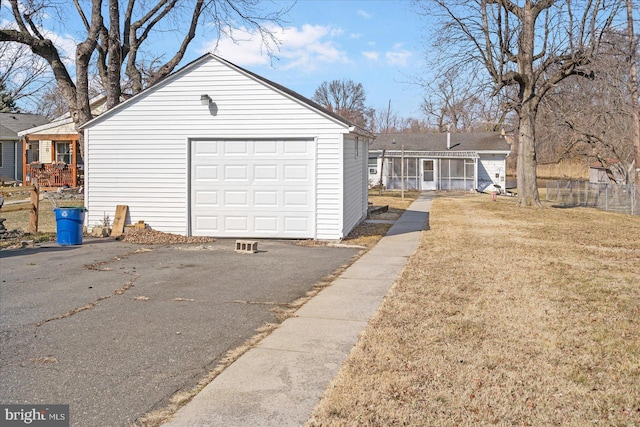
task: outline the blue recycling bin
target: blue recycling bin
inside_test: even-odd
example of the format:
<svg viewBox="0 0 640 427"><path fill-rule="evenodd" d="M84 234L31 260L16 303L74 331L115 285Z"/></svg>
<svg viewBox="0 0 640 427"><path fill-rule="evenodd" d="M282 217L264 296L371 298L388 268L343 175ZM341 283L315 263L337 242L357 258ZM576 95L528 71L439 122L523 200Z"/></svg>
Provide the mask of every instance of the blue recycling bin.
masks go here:
<svg viewBox="0 0 640 427"><path fill-rule="evenodd" d="M56 227L57 243L62 246L71 245L78 245L82 244L84 218L86 210L84 207L68 207L66 208L55 208Z"/></svg>

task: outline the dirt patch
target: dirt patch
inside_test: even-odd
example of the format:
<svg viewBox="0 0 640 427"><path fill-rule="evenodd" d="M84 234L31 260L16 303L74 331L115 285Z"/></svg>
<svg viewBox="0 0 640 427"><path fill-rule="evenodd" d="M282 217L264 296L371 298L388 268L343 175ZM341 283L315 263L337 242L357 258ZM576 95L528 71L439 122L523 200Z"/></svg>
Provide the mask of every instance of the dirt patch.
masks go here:
<svg viewBox="0 0 640 427"><path fill-rule="evenodd" d="M394 220L398 219L420 194L417 192L406 192L404 199L399 192L384 191L381 196L378 191L370 191L368 201L375 206L388 206L388 211L376 213L371 215L370 219L375 220ZM357 226L343 239L343 243L353 245L363 246L367 248L373 247L388 231L393 224L384 224L363 222Z"/></svg>
<svg viewBox="0 0 640 427"><path fill-rule="evenodd" d="M160 245L210 243L215 242L215 238L209 237L190 236L190 237L148 229L130 230L117 239L128 243L148 245Z"/></svg>

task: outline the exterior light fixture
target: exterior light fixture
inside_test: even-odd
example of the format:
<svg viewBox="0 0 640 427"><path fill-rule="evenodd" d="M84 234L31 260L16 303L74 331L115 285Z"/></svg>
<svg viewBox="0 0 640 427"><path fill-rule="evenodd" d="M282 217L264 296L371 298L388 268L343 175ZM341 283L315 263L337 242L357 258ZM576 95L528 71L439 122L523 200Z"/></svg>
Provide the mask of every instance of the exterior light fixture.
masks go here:
<svg viewBox="0 0 640 427"><path fill-rule="evenodd" d="M204 105L209 105L213 102L212 101L211 97L207 94L202 94L200 98L201 104Z"/></svg>

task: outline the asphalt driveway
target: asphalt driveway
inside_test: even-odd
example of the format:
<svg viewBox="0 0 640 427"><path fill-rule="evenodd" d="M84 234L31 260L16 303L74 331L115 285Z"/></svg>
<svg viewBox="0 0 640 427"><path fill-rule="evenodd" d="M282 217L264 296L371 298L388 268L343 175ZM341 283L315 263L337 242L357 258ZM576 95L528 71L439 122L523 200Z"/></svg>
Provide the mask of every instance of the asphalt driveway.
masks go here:
<svg viewBox="0 0 640 427"><path fill-rule="evenodd" d="M33 404L69 404L72 426L124 426L151 410L164 406L175 391L191 389L230 350L242 344L266 323L279 323L273 311L302 297L327 275L351 261L358 249L347 248L298 246L293 241L260 241L258 254L235 253L235 240L220 240L211 244L160 246L141 246L105 239L85 239L83 246L61 247L53 243L36 248L0 251L1 282L0 287L0 403Z"/></svg>

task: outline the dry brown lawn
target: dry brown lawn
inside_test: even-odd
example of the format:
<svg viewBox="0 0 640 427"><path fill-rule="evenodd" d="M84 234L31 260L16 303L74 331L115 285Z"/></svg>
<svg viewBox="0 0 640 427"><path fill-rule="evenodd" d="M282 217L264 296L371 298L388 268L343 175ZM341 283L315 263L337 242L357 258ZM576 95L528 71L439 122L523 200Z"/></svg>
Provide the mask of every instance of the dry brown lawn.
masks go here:
<svg viewBox="0 0 640 427"><path fill-rule="evenodd" d="M420 249L413 256L312 416L309 425L372 425L461 426L494 425L543 426L640 426L640 218L583 208L560 209L547 206L543 209L515 208L513 199L501 198L492 203L488 195L437 196L430 212L430 230L423 233Z"/></svg>
<svg viewBox="0 0 640 427"><path fill-rule="evenodd" d="M56 229L56 223L53 204L49 199L44 199L39 201L38 230L41 233L55 233ZM20 229L26 232L28 230L29 222L29 210L20 210L22 211L2 212L2 217L6 218L5 225L8 230ZM59 206L67 207L82 206L84 202L75 200L58 201Z"/></svg>

